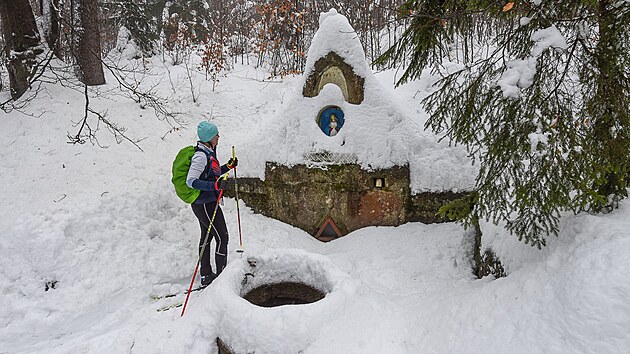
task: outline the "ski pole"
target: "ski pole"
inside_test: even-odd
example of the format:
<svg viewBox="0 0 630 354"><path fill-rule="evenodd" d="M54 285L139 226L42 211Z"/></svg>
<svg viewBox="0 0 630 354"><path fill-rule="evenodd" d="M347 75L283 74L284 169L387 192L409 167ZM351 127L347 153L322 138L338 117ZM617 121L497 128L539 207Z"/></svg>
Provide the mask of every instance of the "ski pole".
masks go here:
<svg viewBox="0 0 630 354"><path fill-rule="evenodd" d="M242 253L244 252L243 245L243 241L241 228L240 211L239 205L238 188L238 183L236 167L235 165L234 170L235 188L235 192L237 211L237 218L239 234L239 238L240 246L238 250L237 249L237 253ZM235 159L236 157L235 150L234 146L232 146L232 158Z"/></svg>
<svg viewBox="0 0 630 354"><path fill-rule="evenodd" d="M220 201L223 195L223 190L220 190L213 213L202 247L196 265L191 281L187 294L183 307L182 312L180 318L184 315L188 300L193 287L195 278L199 268L201 260L205 250L207 243L208 245L208 240L214 220L216 216ZM227 179L228 175L227 172L224 176L219 177L219 179Z"/></svg>

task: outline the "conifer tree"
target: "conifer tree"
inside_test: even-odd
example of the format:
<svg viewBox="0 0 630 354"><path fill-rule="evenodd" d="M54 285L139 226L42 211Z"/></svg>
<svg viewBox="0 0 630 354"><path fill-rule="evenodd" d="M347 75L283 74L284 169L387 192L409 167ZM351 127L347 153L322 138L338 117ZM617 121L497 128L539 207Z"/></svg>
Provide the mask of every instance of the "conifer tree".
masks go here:
<svg viewBox="0 0 630 354"><path fill-rule="evenodd" d="M155 54L157 40L159 39L160 26L162 13L166 4L166 0L118 0L103 4L108 11L112 13L108 19L113 24L115 32L122 26L126 27L133 40L140 48L144 54L148 55Z"/></svg>
<svg viewBox="0 0 630 354"><path fill-rule="evenodd" d="M420 77L423 69L434 65L438 67L447 55L459 57L458 63L437 83L438 89L422 103L431 115L426 125L455 143L465 145L471 157L480 167L476 182L476 208L467 218L482 217L496 222L505 221L508 229L524 242L540 248L548 235L557 233L560 213L564 211L611 210L627 195L630 167L629 73L630 51L629 44L630 2L609 0L553 1L547 0L515 1L409 0L399 10L400 16L410 23L403 35L377 62L410 60L398 84ZM452 50L457 42L459 51L454 55Z"/></svg>
<svg viewBox="0 0 630 354"><path fill-rule="evenodd" d="M209 28L210 18L209 3L203 0L177 0L167 3L166 10L171 18L173 14L176 14L180 22L180 27L185 26L187 29L189 38L193 44L198 44L203 42L203 41L213 30Z"/></svg>

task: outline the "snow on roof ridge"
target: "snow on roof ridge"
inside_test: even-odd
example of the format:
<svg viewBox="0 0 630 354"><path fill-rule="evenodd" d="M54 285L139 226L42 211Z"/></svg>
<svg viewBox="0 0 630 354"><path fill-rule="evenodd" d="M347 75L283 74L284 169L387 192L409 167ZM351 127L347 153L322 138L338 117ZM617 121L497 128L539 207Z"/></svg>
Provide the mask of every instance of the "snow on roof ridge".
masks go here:
<svg viewBox="0 0 630 354"><path fill-rule="evenodd" d="M344 15L340 14L332 7L328 12L320 14L319 23L319 28L312 39L311 44L307 53L307 60L304 72L306 78L314 69L315 62L329 53L333 52L340 56L347 64L351 66L356 74L362 77L366 77L368 69L368 65L363 47L361 43L358 35Z"/></svg>
<svg viewBox="0 0 630 354"><path fill-rule="evenodd" d="M331 8L328 12L321 12L319 18L319 26L321 27L323 22L330 17L337 15L339 14L335 8Z"/></svg>

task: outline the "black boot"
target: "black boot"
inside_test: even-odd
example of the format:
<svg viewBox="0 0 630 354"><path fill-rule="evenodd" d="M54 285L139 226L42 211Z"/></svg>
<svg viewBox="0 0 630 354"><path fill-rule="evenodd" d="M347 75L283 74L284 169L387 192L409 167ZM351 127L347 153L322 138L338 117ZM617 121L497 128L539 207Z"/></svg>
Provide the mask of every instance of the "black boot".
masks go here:
<svg viewBox="0 0 630 354"><path fill-rule="evenodd" d="M212 274L209 275L201 276L201 287L206 287L212 283L216 277L216 275Z"/></svg>

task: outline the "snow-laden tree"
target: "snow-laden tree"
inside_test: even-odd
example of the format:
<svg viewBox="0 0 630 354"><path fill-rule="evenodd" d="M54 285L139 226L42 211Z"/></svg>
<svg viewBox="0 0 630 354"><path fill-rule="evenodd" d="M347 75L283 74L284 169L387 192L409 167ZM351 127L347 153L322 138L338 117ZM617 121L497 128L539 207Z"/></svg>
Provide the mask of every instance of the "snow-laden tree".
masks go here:
<svg viewBox="0 0 630 354"><path fill-rule="evenodd" d="M117 34L121 27L125 27L128 31L131 39L135 42L145 55L149 56L157 53L157 44L162 24L161 18L163 10L166 5L166 0L113 0L102 3L107 15L107 23L112 34Z"/></svg>
<svg viewBox="0 0 630 354"><path fill-rule="evenodd" d="M513 1L410 0L398 10L409 24L402 36L380 59L381 63L406 60L407 65L399 83L418 78L424 69L433 65L446 75L437 84L438 89L423 102L430 115L426 125L457 144L465 144L472 158L480 167L476 182L475 209L468 216L468 222L478 216L498 222L505 221L509 230L527 243L542 247L548 234L556 234L561 211L612 210L627 195L630 167L629 67L630 59L630 2L617 0L551 1L547 0ZM446 57L456 62L440 67Z"/></svg>
<svg viewBox="0 0 630 354"><path fill-rule="evenodd" d="M222 13L223 21L227 27L227 33L228 37L226 41L228 53L232 58L235 64L240 56L242 65L246 62L249 64L249 54L252 50L252 38L254 38L253 29L256 22L255 18L257 15L253 2L248 0L234 0L229 2L229 6L226 10L227 16Z"/></svg>
<svg viewBox="0 0 630 354"><path fill-rule="evenodd" d="M172 36L172 31L176 32L178 28L186 27L187 36L191 43L195 45L203 42L204 40L213 30L209 24L210 20L209 16L210 12L209 6L209 2L202 0L174 0L166 3L165 10L168 15L162 20L167 21L171 21L175 14L179 22L176 27L172 25L168 28L164 29L167 37Z"/></svg>

